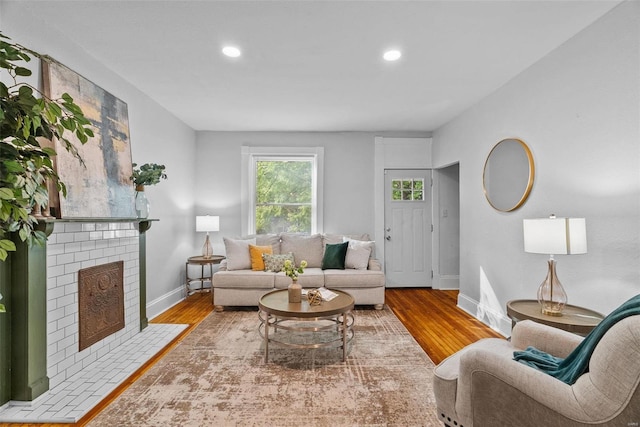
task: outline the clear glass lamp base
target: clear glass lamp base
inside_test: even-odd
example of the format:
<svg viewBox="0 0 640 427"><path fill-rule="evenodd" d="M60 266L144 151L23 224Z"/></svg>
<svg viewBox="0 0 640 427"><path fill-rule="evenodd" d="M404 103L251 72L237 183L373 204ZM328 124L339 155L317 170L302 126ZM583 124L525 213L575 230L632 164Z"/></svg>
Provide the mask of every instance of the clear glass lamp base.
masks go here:
<svg viewBox="0 0 640 427"><path fill-rule="evenodd" d="M209 233L207 231L205 242L202 248L202 254L203 258L208 259L212 258L213 253L213 249L211 244L210 241Z"/></svg>
<svg viewBox="0 0 640 427"><path fill-rule="evenodd" d="M546 277L538 289L537 298L541 306L541 312L546 315L555 316L561 316L568 299L565 291L557 277L556 272L556 265L555 261L552 257L548 262L548 272Z"/></svg>

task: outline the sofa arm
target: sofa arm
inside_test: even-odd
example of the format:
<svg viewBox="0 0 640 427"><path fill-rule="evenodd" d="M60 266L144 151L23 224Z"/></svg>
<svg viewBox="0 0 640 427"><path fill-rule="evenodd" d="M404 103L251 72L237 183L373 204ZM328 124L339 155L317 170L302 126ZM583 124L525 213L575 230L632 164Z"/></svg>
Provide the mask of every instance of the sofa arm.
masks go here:
<svg viewBox="0 0 640 427"><path fill-rule="evenodd" d="M227 259L223 259L220 263L218 269L218 271L227 271Z"/></svg>
<svg viewBox="0 0 640 427"><path fill-rule="evenodd" d="M368 270L379 271L383 270L382 269L382 266L379 260L374 258L370 258L368 262Z"/></svg>
<svg viewBox="0 0 640 427"><path fill-rule="evenodd" d="M512 331L511 341L513 346L517 349L524 349L531 346L555 356L564 358L570 354L584 338L575 334L546 325L534 322L530 320L524 320L516 324Z"/></svg>
<svg viewBox="0 0 640 427"><path fill-rule="evenodd" d="M487 393L491 390L492 395L484 398L498 403L503 411L518 413L518 406L519 402L516 396L537 402L548 410L575 420L588 421L589 417L585 413L573 391L571 386L545 373L513 360L509 354L498 356L493 352L484 349L474 348L461 355L459 375L457 386L456 410L461 419L470 425L479 412L489 408L479 408L476 403L478 392ZM511 425L524 425L523 422ZM531 418L529 414L525 416Z"/></svg>

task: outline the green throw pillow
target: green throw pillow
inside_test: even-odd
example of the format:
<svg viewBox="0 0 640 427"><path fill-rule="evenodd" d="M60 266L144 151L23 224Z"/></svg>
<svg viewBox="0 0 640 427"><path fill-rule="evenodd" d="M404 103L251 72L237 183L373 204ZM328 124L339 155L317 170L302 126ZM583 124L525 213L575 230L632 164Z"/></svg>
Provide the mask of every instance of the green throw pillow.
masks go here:
<svg viewBox="0 0 640 427"><path fill-rule="evenodd" d="M335 244L328 244L325 246L325 250L322 263L322 270L331 269L345 269L345 259L348 247L348 241L343 243Z"/></svg>
<svg viewBox="0 0 640 427"><path fill-rule="evenodd" d="M276 273L282 271L284 264L285 260L290 260L293 264L294 258L293 254L290 252L286 254L271 254L263 253L262 256L265 266L265 271L268 271Z"/></svg>

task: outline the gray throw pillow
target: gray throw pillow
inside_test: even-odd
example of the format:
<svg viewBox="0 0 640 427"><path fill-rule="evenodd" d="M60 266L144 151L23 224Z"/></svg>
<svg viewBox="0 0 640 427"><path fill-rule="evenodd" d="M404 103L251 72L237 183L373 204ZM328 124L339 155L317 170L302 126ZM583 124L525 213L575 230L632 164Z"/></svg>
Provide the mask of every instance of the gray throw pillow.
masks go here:
<svg viewBox="0 0 640 427"><path fill-rule="evenodd" d="M246 240L232 239L224 237L223 239L225 248L227 263L227 270L231 271L234 270L240 270L251 269L251 262L249 249L249 245L256 245L256 238Z"/></svg>
<svg viewBox="0 0 640 427"><path fill-rule="evenodd" d="M373 241L364 241L356 240L345 237L343 241L348 242L348 247L345 262L345 269L354 269L365 270L368 268L368 264L375 242Z"/></svg>

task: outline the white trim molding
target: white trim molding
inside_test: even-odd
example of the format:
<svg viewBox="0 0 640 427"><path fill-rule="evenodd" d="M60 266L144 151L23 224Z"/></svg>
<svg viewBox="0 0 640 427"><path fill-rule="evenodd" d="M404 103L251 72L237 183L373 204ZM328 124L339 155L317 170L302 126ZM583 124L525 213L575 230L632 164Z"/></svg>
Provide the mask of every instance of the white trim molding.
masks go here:
<svg viewBox="0 0 640 427"><path fill-rule="evenodd" d="M241 168L241 196L242 234L247 235L255 232L255 218L251 213L253 209L255 174L255 163L258 159L268 157L313 160L313 187L312 226L311 233L323 233L323 194L324 172L324 147L259 147L241 146L242 163Z"/></svg>
<svg viewBox="0 0 640 427"><path fill-rule="evenodd" d="M384 182L386 169L432 169L431 147L433 138L427 137L387 137L375 136L374 167L374 237L376 254L384 269L385 262L384 243Z"/></svg>
<svg viewBox="0 0 640 427"><path fill-rule="evenodd" d="M457 306L461 309L496 331L506 337L511 336L511 327L512 323L510 318L503 313L497 311L472 299L461 293L459 293Z"/></svg>
<svg viewBox="0 0 640 427"><path fill-rule="evenodd" d="M436 269L434 268L434 276L432 284L432 289L447 290L459 290L459 275L440 275L435 273Z"/></svg>
<svg viewBox="0 0 640 427"><path fill-rule="evenodd" d="M169 292L147 303L147 318L152 319L185 299L185 288L183 284Z"/></svg>

